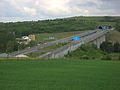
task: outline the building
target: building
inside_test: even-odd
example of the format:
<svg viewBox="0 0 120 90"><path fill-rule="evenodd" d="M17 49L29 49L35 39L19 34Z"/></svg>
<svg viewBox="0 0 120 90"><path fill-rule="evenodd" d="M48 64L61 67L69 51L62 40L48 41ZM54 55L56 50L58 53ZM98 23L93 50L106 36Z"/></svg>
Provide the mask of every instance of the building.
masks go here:
<svg viewBox="0 0 120 90"><path fill-rule="evenodd" d="M29 35L27 36L22 36L22 38L16 38L16 39L19 44L23 44L27 45L28 44L32 41L35 41L36 40L35 35Z"/></svg>
<svg viewBox="0 0 120 90"><path fill-rule="evenodd" d="M36 39L36 36L34 35L29 35L28 37L33 41L37 40Z"/></svg>
<svg viewBox="0 0 120 90"><path fill-rule="evenodd" d="M25 44L26 45L30 43L31 41L31 39L27 36L22 36L22 38L16 38L17 42L20 44Z"/></svg>

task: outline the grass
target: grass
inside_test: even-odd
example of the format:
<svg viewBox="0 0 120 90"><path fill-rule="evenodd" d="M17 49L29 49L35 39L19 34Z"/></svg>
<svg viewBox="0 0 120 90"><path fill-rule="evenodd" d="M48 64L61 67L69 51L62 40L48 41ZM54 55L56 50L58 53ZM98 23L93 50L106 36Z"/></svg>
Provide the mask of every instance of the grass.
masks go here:
<svg viewBox="0 0 120 90"><path fill-rule="evenodd" d="M35 58L41 55L45 54L45 52L33 52L26 55L29 57L34 58Z"/></svg>
<svg viewBox="0 0 120 90"><path fill-rule="evenodd" d="M0 61L0 90L120 90L120 62L116 61L98 61L100 60L92 61L94 60L90 61L82 60L84 61L76 60L70 60L66 59L68 60L18 60L20 61L14 60L4 60Z"/></svg>
<svg viewBox="0 0 120 90"><path fill-rule="evenodd" d="M76 31L74 32L69 32L55 33L48 33L36 34L36 40L39 41L43 42L46 41L52 41L58 39L64 38L72 36L76 34L79 34L84 31ZM49 37L54 37L56 39L49 39Z"/></svg>
<svg viewBox="0 0 120 90"><path fill-rule="evenodd" d="M40 49L42 48L39 49L41 50L54 50L61 47L66 45L70 43L69 42L67 43L60 43L50 46Z"/></svg>
<svg viewBox="0 0 120 90"><path fill-rule="evenodd" d="M72 52L65 56L68 58L72 58L81 59L87 59L85 58L90 59L99 59L106 54L106 53L100 50L101 49L96 49L98 48L94 45L92 44L85 44L87 45L82 45L81 47L76 50Z"/></svg>

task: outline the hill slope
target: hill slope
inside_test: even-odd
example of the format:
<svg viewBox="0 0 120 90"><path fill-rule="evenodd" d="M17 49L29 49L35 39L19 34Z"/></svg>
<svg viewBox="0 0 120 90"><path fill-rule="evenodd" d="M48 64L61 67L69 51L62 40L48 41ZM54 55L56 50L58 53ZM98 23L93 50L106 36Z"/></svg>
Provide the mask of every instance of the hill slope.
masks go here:
<svg viewBox="0 0 120 90"><path fill-rule="evenodd" d="M91 30L95 29L98 25L110 25L115 26L116 22L120 20L120 17L107 17L109 16L105 17L87 17L80 16L76 17L67 18L51 20L35 21L26 22L6 23L0 23L0 42L3 42L1 43L0 44L0 52L5 52L8 45L10 48L10 43L14 43L16 37L20 37L24 35L44 33L51 33L62 32L79 31ZM13 45L11 46L13 46L17 45L15 44Z"/></svg>

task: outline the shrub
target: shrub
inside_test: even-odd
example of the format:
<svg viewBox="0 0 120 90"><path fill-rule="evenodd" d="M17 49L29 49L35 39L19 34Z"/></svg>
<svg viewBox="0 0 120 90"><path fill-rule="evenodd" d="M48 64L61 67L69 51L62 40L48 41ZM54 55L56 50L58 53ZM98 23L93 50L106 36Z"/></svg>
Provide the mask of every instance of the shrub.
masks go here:
<svg viewBox="0 0 120 90"><path fill-rule="evenodd" d="M105 55L107 56L103 56L102 55L101 60L112 60L111 56L109 55Z"/></svg>
<svg viewBox="0 0 120 90"><path fill-rule="evenodd" d="M93 55L92 59L96 59Z"/></svg>
<svg viewBox="0 0 120 90"><path fill-rule="evenodd" d="M89 56L85 55L84 56L83 54L82 59L84 59L88 60L89 58Z"/></svg>
<svg viewBox="0 0 120 90"><path fill-rule="evenodd" d="M118 60L120 60L120 54L118 57Z"/></svg>

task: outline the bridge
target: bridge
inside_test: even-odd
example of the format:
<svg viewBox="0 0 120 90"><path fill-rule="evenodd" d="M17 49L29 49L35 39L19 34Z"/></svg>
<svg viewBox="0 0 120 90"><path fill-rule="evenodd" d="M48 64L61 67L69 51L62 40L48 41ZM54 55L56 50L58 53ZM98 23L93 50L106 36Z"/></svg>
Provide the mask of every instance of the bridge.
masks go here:
<svg viewBox="0 0 120 90"><path fill-rule="evenodd" d="M92 42L96 45L97 45L98 48L100 48L100 44L106 40L106 36L109 31L110 30L103 30L105 31L99 30L90 30L92 31L87 31L83 33L76 35L82 37L80 41L76 42L74 42L74 41L69 44L56 49L51 51L46 52L45 54L41 55L38 57L35 58L39 58L49 59L53 58L60 58L64 57L64 56L80 47L82 44L86 44L87 43ZM17 55L21 55L22 53L22 55L38 51L39 49L39 52L45 52L43 49L46 47L52 46L56 44L56 43L60 43L69 42L72 36L70 37L69 37L58 40L46 43L47 44L40 44L40 45L29 48L19 51L14 52L9 54L9 57L16 57ZM43 48L41 51L40 48ZM96 33L93 33L94 32Z"/></svg>
<svg viewBox="0 0 120 90"><path fill-rule="evenodd" d="M82 45L90 42L94 43L97 47L98 48L100 48L100 44L105 41L106 41L106 35L110 32L108 30L102 31L98 30L100 31L97 31L97 32L86 36L81 38L82 39L78 42L72 42L68 45L66 45L55 50L47 53L36 58L52 59L53 58L61 58L68 54L69 53L77 49Z"/></svg>

